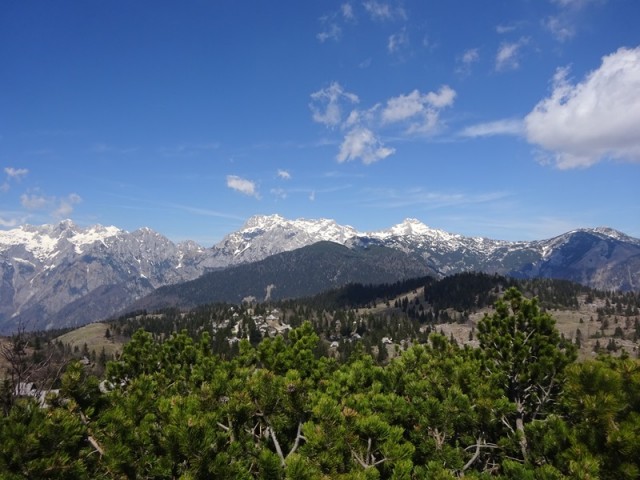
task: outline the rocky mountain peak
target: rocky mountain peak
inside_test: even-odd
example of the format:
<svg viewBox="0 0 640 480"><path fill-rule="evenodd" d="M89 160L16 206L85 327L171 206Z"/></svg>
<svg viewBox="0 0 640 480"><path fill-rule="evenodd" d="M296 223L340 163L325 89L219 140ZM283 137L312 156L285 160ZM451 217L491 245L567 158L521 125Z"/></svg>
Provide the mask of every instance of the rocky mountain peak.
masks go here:
<svg viewBox="0 0 640 480"><path fill-rule="evenodd" d="M270 215L255 215L249 218L245 223L241 230L262 229L268 230L277 226L285 224L287 221L285 218L277 214Z"/></svg>
<svg viewBox="0 0 640 480"><path fill-rule="evenodd" d="M407 218L402 222L390 228L389 231L391 234L399 236L412 235L425 235L430 234L434 231L426 225L420 221L414 218Z"/></svg>

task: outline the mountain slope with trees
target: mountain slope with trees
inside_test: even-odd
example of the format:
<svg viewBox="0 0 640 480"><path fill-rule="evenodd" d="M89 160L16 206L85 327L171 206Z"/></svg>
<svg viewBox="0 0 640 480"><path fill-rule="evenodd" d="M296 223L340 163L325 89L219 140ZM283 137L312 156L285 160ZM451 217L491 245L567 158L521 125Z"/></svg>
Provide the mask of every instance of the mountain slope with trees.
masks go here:
<svg viewBox="0 0 640 480"><path fill-rule="evenodd" d="M272 300L310 296L348 283L381 283L434 274L414 256L385 247L375 246L353 249L331 242L319 242L310 246L270 256L264 260L208 273L193 281L161 288L131 305L128 310L146 309L151 310L169 307L190 308L199 305L218 302L240 303L243 299Z"/></svg>

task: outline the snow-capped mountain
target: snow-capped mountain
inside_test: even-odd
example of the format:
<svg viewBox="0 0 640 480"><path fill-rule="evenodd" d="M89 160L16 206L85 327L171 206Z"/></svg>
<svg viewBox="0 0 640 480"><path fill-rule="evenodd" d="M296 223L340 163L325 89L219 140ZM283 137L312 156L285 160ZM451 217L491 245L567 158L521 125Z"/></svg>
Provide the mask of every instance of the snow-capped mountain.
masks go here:
<svg viewBox="0 0 640 480"><path fill-rule="evenodd" d="M258 215L250 218L241 229L228 235L220 242L212 248L211 255L205 261L205 265L210 268L222 268L232 265L257 261L261 260L275 254L293 250L322 241L330 241L335 243L346 244L348 240L357 236L358 232L352 227L339 225L333 220L326 219L310 220L302 219L288 220L278 215Z"/></svg>
<svg viewBox="0 0 640 480"><path fill-rule="evenodd" d="M375 241L385 246L420 255L429 266L443 275L464 271L480 269L484 271L504 271L505 258L515 251L520 252L527 249L528 244L524 242L509 242L476 237L467 237L428 227L417 219L406 219L405 221L386 230L362 234L358 236L357 242L368 242Z"/></svg>
<svg viewBox="0 0 640 480"><path fill-rule="evenodd" d="M10 231L0 231L0 325L22 323L28 328L59 327L85 323L119 311L123 301L131 301L163 285L193 279L203 272L198 264L205 250L192 242L176 245L162 235L145 228L130 233L115 227L96 226L81 228L67 220L58 224L37 227L26 225ZM78 301L76 311L70 312L65 307ZM106 297L116 302L111 306ZM105 287L111 287L110 292L106 292Z"/></svg>
<svg viewBox="0 0 640 480"><path fill-rule="evenodd" d="M309 220L305 219L289 220L277 215L251 217L241 229L228 235L212 248L204 248L193 242L175 243L146 227L130 233L113 226L78 227L68 220L55 225L32 226L27 225L11 230L0 231L0 331L11 331L19 323L31 329L73 326L104 318L119 312L128 304L161 286L192 280L210 271L258 261L279 253L292 251L324 240L356 249L377 245L402 251L420 259L429 270L444 275L470 270L526 277L564 278L602 289L640 290L640 240L608 228L580 229L551 239L529 242L511 242L475 237L466 237L431 228L416 219L409 219L388 229L374 232L359 232L352 227L340 225L329 219Z"/></svg>

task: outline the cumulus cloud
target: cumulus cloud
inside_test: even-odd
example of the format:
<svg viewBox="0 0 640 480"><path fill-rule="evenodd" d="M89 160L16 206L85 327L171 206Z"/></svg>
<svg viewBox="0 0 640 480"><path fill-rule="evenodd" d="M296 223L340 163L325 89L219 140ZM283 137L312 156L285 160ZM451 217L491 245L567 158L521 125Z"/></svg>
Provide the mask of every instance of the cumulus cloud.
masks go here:
<svg viewBox="0 0 640 480"><path fill-rule="evenodd" d="M348 132L341 145L336 159L341 163L359 159L365 164L370 164L383 159L394 153L396 149L385 147L369 128L359 127Z"/></svg>
<svg viewBox="0 0 640 480"><path fill-rule="evenodd" d="M480 137L500 135L519 135L523 133L523 122L519 119L505 119L501 120L477 124L467 127L459 134L466 137Z"/></svg>
<svg viewBox="0 0 640 480"><path fill-rule="evenodd" d="M227 187L228 187L245 195L254 197L259 198L259 195L257 191L256 184L252 181L233 175L229 175L226 177Z"/></svg>
<svg viewBox="0 0 640 480"><path fill-rule="evenodd" d="M387 128L402 128L405 135L415 134L432 135L442 126L440 115L441 110L453 104L457 92L445 84L437 91L422 93L417 89L408 94L390 98L384 104L378 103L367 109L353 109L343 117L343 103L358 103L357 95L348 93L336 82L329 87L311 95L313 101L310 105L314 121L331 128L337 127L346 132L340 147L337 159L340 163L359 159L365 164L370 164L383 159L393 154L395 149L385 146L380 139L379 132Z"/></svg>
<svg viewBox="0 0 640 480"><path fill-rule="evenodd" d="M401 95L389 99L385 108L382 113L382 117L383 121L389 123L405 120L414 116L424 111L425 106L427 102L426 95L421 94L417 89L406 95Z"/></svg>
<svg viewBox="0 0 640 480"><path fill-rule="evenodd" d="M587 167L605 159L615 159L640 162L640 138L638 131L640 118L640 47L632 48L622 48L603 58L600 67L586 75L582 81L573 85L568 78L569 68L558 69L554 77L551 94L537 104L524 120L527 140L550 153L552 161L561 169Z"/></svg>
<svg viewBox="0 0 640 480"><path fill-rule="evenodd" d="M416 90L406 95L401 95L389 99L381 114L382 122L387 124L411 120L411 123L408 129L408 133L427 133L435 131L438 125L440 110L453 104L456 94L456 92L448 86L444 85L436 92L430 92L423 94Z"/></svg>
<svg viewBox="0 0 640 480"><path fill-rule="evenodd" d="M278 169L277 173L278 177L284 180L289 180L292 178L290 173L286 170L280 169Z"/></svg>
<svg viewBox="0 0 640 480"><path fill-rule="evenodd" d="M447 85L443 85L438 92L429 92L427 95L427 102L431 105L436 108L443 108L452 105L456 95L456 92Z"/></svg>
<svg viewBox="0 0 640 480"><path fill-rule="evenodd" d="M336 127L342 122L342 108L341 103L345 102L353 104L359 101L357 95L345 91L339 83L335 82L328 87L320 90L311 94L312 103L309 105L312 111L313 120L328 127Z"/></svg>
<svg viewBox="0 0 640 480"><path fill-rule="evenodd" d="M29 169L23 168L5 167L4 170L6 174L9 179L18 180L19 180L24 177L29 173Z"/></svg>
<svg viewBox="0 0 640 480"><path fill-rule="evenodd" d="M514 70L519 68L519 57L521 48L528 43L528 38L522 37L516 42L503 42L500 46L496 55L495 65L496 71Z"/></svg>

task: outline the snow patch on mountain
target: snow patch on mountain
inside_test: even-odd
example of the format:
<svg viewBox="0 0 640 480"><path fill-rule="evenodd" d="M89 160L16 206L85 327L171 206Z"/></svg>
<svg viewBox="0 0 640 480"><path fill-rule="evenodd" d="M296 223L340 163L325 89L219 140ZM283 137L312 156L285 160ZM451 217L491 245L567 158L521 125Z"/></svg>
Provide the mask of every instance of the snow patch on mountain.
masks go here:
<svg viewBox="0 0 640 480"><path fill-rule="evenodd" d="M60 243L65 240L74 246L77 254L81 254L85 246L98 242L104 242L106 238L114 236L125 232L114 226L104 227L99 224L86 229L81 229L69 220L65 220L55 225L44 225L40 227L26 225L10 230L0 230L0 252L14 246L21 246L28 252L32 254L41 262L46 262L56 255L61 248Z"/></svg>

